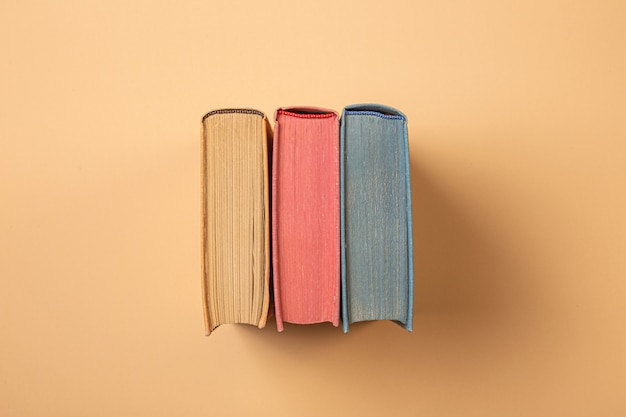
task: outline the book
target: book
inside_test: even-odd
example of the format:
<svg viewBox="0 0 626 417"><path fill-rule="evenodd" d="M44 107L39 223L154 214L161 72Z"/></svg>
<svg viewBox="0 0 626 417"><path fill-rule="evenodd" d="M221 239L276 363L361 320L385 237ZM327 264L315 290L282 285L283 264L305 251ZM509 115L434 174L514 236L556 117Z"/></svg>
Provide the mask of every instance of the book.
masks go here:
<svg viewBox="0 0 626 417"><path fill-rule="evenodd" d="M241 323L264 327L267 320L270 297L269 288L270 268L269 154L271 143L269 122L262 112L249 109L221 109L209 112L202 119L202 281L205 327L207 336L221 324Z"/></svg>
<svg viewBox="0 0 626 417"><path fill-rule="evenodd" d="M310 107L289 107L276 110L273 145L272 172L272 232L274 303L278 331L284 331L284 322L303 324L330 322L335 326L339 326L340 300L340 222L339 147L339 129L338 114L332 110Z"/></svg>
<svg viewBox="0 0 626 417"><path fill-rule="evenodd" d="M341 206L342 278L342 321L344 333L349 331L349 325L356 322L372 320L393 320L410 332L412 329L413 295L413 261L410 178L407 121L406 116L394 108L375 104L348 105L343 111L341 121Z"/></svg>

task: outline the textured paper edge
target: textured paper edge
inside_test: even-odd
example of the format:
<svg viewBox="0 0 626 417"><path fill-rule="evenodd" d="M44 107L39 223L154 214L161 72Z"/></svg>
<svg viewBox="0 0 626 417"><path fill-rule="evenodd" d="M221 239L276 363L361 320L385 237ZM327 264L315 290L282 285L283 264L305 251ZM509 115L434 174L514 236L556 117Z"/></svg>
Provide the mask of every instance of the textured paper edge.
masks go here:
<svg viewBox="0 0 626 417"><path fill-rule="evenodd" d="M201 281L204 323L205 329L205 335L208 336L212 333L210 321L206 273L207 273L206 256L207 247L208 243L206 237L207 211L208 210L206 202L207 169L206 162L207 152L206 121L210 116L217 114L238 113L259 115L262 119L263 145L264 184L265 234L265 254L267 258L264 274L264 285L263 302L257 327L262 328L266 325L269 309L270 299L269 292L270 270L271 257L269 245L270 240L268 175L270 170L269 166L268 151L269 142L271 139L271 128L265 114L257 110L240 108L233 108L231 109L221 109L213 110L205 114L201 120L201 203L202 223L201 228L202 232L201 241Z"/></svg>
<svg viewBox="0 0 626 417"><path fill-rule="evenodd" d="M408 144L408 120L405 114L395 108L381 104L365 103L349 105L342 110L340 128L340 180L341 230L341 281L342 323L344 333L349 332L349 325L353 323L348 316L348 293L346 269L345 243L345 165L344 161L345 147L345 119L347 111L372 111L396 115L402 117L406 168L405 174L407 191L407 226L408 282L407 318L406 323L394 320L390 320L412 333L414 298L414 269L412 227L412 205L410 171L410 158Z"/></svg>
<svg viewBox="0 0 626 417"><path fill-rule="evenodd" d="M278 257L277 243L275 237L277 236L276 229L277 225L276 202L277 193L274 191L277 185L278 180L276 174L278 170L276 169L279 159L278 155L279 151L280 124L278 118L281 111L299 111L317 113L326 113L331 114L334 119L335 129L338 138L340 141L339 127L340 129L339 117L339 113L331 109L314 106L288 106L277 108L274 113L274 125L272 171L272 232L273 236L272 241L273 289L277 330L280 332L284 331L284 321L282 317L282 301L280 297L280 278L278 274ZM338 327L341 317L341 254L343 254L340 237L339 256L339 269L338 273L339 279L335 294L336 300L332 319L323 321L324 322L330 322L333 326ZM340 174L339 185L338 202L340 205L341 197L341 168L339 167ZM339 226L341 236L341 213L339 209ZM339 159L341 167L341 147L339 147ZM289 115L284 115L287 117L294 117Z"/></svg>

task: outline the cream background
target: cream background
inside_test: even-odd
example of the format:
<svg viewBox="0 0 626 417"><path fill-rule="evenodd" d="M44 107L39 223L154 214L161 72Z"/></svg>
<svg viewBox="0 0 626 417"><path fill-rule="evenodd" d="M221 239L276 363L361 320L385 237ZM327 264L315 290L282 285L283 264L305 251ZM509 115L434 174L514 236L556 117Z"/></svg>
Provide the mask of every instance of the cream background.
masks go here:
<svg viewBox="0 0 626 417"><path fill-rule="evenodd" d="M418 1L254 2L256 1L5 1L0 4L0 410L2 416L506 416L620 416L626 414L626 166L626 27L626 7L622 1ZM200 284L200 118L211 109L234 106L253 107L272 115L277 106L304 104L335 108L363 101L393 105L409 116L415 252L415 330L410 335L391 323L356 324L347 336L329 325L289 326L279 335L272 320L264 331L244 326L225 326L206 339L203 329Z"/></svg>

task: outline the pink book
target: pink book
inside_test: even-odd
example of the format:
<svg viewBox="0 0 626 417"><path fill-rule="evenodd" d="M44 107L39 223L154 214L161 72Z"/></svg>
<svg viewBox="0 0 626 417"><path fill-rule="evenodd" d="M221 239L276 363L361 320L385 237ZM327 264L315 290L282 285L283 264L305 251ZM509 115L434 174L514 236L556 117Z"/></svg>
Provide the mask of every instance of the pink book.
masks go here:
<svg viewBox="0 0 626 417"><path fill-rule="evenodd" d="M310 107L290 107L277 109L275 117L272 170L272 228L273 272L276 320L278 332L284 330L283 322L306 324L330 322L337 327L339 323L340 299L340 187L339 134L338 114L332 110Z"/></svg>

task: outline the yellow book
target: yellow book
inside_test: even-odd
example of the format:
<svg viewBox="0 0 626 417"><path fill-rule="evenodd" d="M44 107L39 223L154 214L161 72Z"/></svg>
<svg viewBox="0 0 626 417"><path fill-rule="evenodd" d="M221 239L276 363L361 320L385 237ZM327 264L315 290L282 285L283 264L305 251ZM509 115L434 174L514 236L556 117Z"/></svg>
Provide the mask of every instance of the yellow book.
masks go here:
<svg viewBox="0 0 626 417"><path fill-rule="evenodd" d="M249 109L221 109L209 112L202 119L202 284L205 327L207 336L220 325L239 323L250 324L263 328L266 324L269 307L270 254L269 165L268 157L271 144L271 132L267 118L262 112Z"/></svg>

